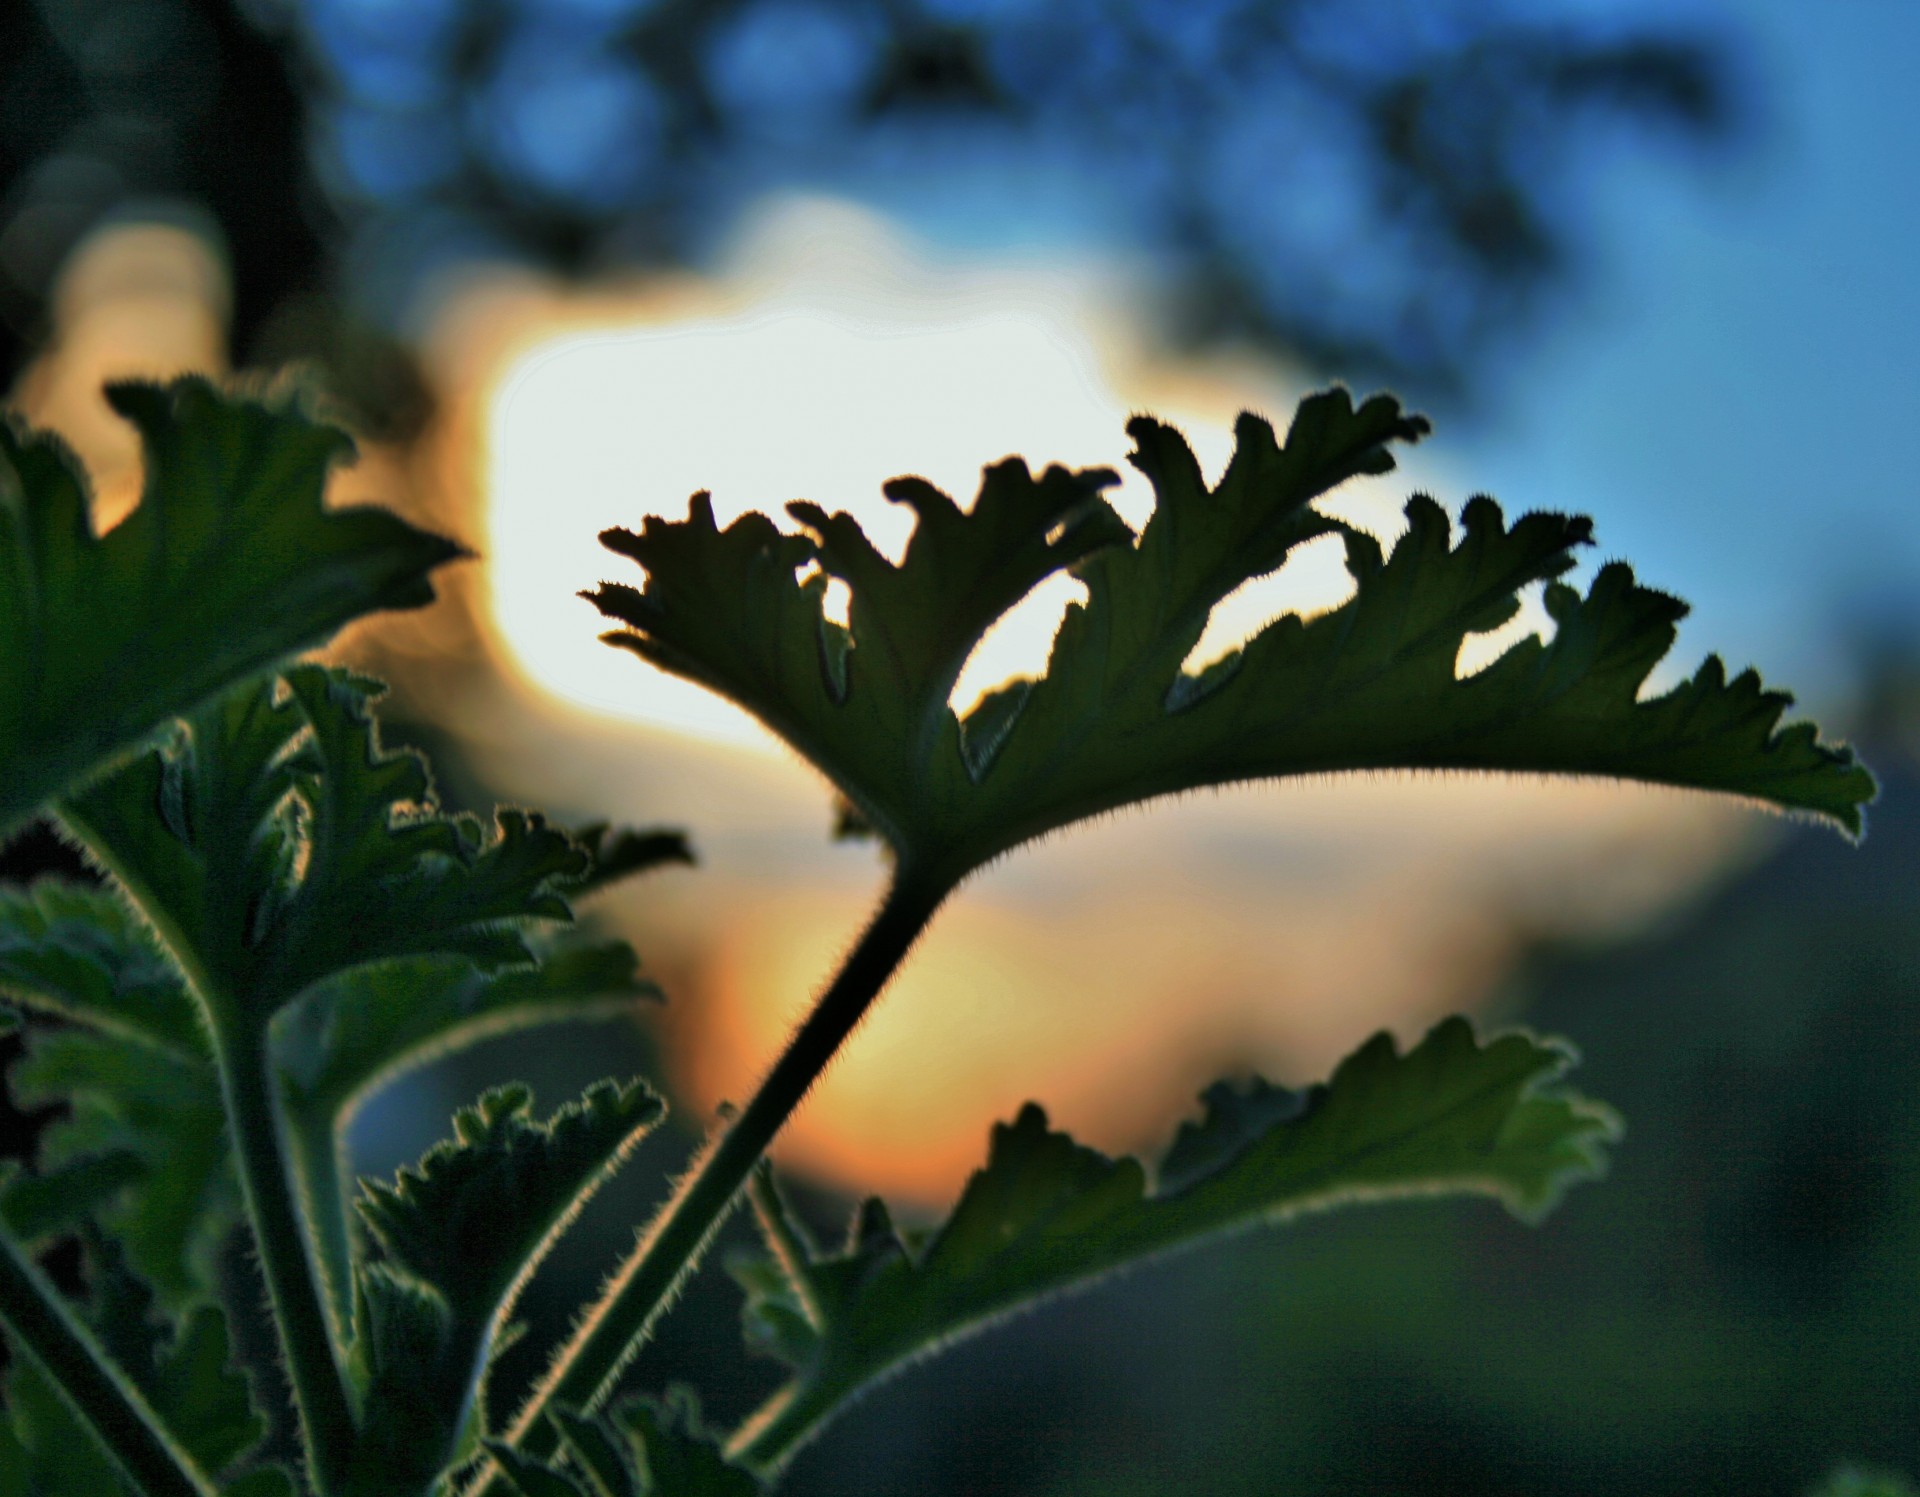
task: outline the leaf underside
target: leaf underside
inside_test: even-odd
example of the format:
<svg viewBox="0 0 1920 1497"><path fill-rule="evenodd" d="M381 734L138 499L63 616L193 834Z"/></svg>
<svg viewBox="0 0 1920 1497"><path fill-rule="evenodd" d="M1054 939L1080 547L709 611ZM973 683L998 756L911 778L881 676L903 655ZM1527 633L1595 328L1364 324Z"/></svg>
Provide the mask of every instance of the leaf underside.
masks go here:
<svg viewBox="0 0 1920 1497"><path fill-rule="evenodd" d="M458 547L372 507L326 510L321 501L328 473L353 452L348 436L302 411L290 392L231 393L193 376L162 385L130 383L108 386L108 404L139 429L145 465L143 499L127 518L104 535L95 534L86 475L62 443L0 417L0 797L0 838L40 805L146 737L156 725L238 680L322 641L354 618L379 609L417 607L431 601L430 570L460 554Z"/></svg>
<svg viewBox="0 0 1920 1497"><path fill-rule="evenodd" d="M1403 1056L1383 1033L1341 1064L1327 1084L1299 1095L1260 1083L1209 1088L1201 1121L1183 1126L1159 1169L1156 1190L1138 1160L1109 1158L1052 1129L1032 1103L1010 1124L995 1125L988 1164L971 1179L949 1219L927 1238L902 1235L877 1199L864 1204L843 1247L821 1254L791 1217L767 1177L757 1181L753 1197L771 1253L731 1265L748 1293L745 1320L749 1343L788 1365L794 1377L734 1439L733 1454L756 1469L775 1469L839 1407L913 1358L1045 1297L1089 1284L1116 1270L1229 1232L1355 1201L1457 1193L1491 1194L1524 1219L1543 1215L1568 1185L1598 1176L1619 1124L1610 1110L1557 1087L1574 1058L1565 1045L1514 1032L1480 1043L1466 1020L1452 1019Z"/></svg>
<svg viewBox="0 0 1920 1497"><path fill-rule="evenodd" d="M899 565L879 554L852 518L800 502L788 508L805 533L787 535L756 513L718 529L706 495L695 496L686 520L604 532L603 544L645 568L644 587L607 582L587 596L624 627L602 637L742 704L824 772L849 804L850 825L872 827L903 857L955 879L1024 840L1121 805L1205 785L1356 769L1469 769L1605 776L1724 791L1825 818L1857 836L1874 781L1845 748L1821 744L1810 724L1779 725L1791 699L1745 672L1729 681L1717 658L1663 697L1637 700L1648 675L1672 645L1685 604L1637 584L1624 564L1603 566L1584 595L1556 581L1591 537L1586 519L1537 512L1508 524L1490 498L1466 505L1457 540L1444 510L1422 495L1407 505L1408 532L1391 550L1312 506L1344 480L1393 468L1389 443L1417 441L1427 426L1382 395L1357 406L1338 388L1302 402L1283 445L1263 419L1242 415L1232 464L1211 489L1181 435L1149 417L1131 421L1132 463L1152 481L1157 508L1136 540L1100 496L1112 473L1049 468L1037 480L1017 458L989 467L970 512L918 479L894 480L886 493L915 509L916 528ZM1193 672L1189 661L1215 606L1247 581L1276 571L1303 542L1340 534L1357 590L1345 604L1309 620L1283 614L1232 655ZM957 719L948 697L982 633L1044 578L1065 568L1086 587L1086 599L1067 608L1042 679L1009 683ZM1509 622L1533 583L1545 583L1554 639L1527 638L1469 678L1456 675L1463 640ZM821 606L829 576L851 591L847 626L826 619Z"/></svg>

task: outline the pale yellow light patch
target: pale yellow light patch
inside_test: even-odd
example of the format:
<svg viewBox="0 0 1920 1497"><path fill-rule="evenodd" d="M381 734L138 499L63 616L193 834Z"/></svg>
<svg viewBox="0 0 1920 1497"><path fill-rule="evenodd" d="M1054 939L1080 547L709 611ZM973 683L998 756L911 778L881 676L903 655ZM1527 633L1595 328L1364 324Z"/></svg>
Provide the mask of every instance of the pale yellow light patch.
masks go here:
<svg viewBox="0 0 1920 1497"><path fill-rule="evenodd" d="M60 271L53 299L53 337L23 375L10 401L31 424L58 432L84 462L94 480L96 525L104 531L134 507L140 491L140 454L136 431L106 405L101 388L108 381L132 378L162 379L185 373L221 373L227 368L226 331L230 295L225 264L206 240L184 228L154 223L123 223L100 229L77 245Z"/></svg>
<svg viewBox="0 0 1920 1497"><path fill-rule="evenodd" d="M1125 287L1113 271L1038 267L957 268L938 265L869 213L805 200L774 209L749 236L724 287L645 296L587 328L554 327L502 351L483 422L491 615L506 654L532 682L579 705L709 738L761 745L765 733L717 696L594 645L598 617L572 594L604 576L637 583L641 574L594 539L609 524L638 528L647 514L683 517L689 494L709 489L721 525L753 508L781 516L784 501L801 497L854 514L881 548L898 557L910 530L910 514L880 494L887 477L915 472L969 504L984 465L1020 453L1033 465L1110 466L1123 476L1114 504L1137 526L1151 512L1151 489L1125 464L1127 415L1144 405L1181 425L1213 477L1231 454L1233 414L1248 403L1284 414L1302 386L1269 368L1261 382L1161 378L1119 309ZM1061 614L1080 588L1064 575L1047 581L984 638L953 693L961 709L1012 675L1039 673ZM1346 574L1336 551L1304 557L1259 594L1269 613L1305 581L1308 607L1338 592L1320 573ZM1244 635L1256 621L1228 608L1221 628ZM517 319L541 326L541 295L531 292ZM448 314L454 322L481 320L472 306Z"/></svg>
<svg viewBox="0 0 1920 1497"><path fill-rule="evenodd" d="M1138 526L1152 499L1124 462L1126 414L1147 409L1183 428L1212 479L1230 456L1234 414L1249 407L1283 423L1306 382L1249 354L1192 362L1154 354L1124 274L1097 266L948 267L867 213L835 205L792 201L771 211L719 278L567 290L498 276L450 293L427 349L445 401L441 461L483 495L491 632L510 673L476 697L466 720L476 764L498 790L573 815L676 822L694 833L703 866L610 894L602 908L662 978L672 999L661 1015L675 1086L696 1113L746 1098L866 917L879 877L872 848L827 843L828 804L817 777L723 703L593 642L602 621L572 593L604 577L639 584L639 570L597 546L598 529L684 513L688 493L709 487L720 520L802 496L852 513L897 556L909 518L879 496L886 477L916 471L970 502L981 466L1008 454L1121 471L1115 506ZM1641 919L1705 877L1748 822L1705 797L1544 779L1351 776L1205 794L1118 816L1022 850L962 889L782 1139L786 1160L840 1185L928 1200L949 1196L984 1155L987 1125L1032 1097L1098 1145L1131 1148L1163 1140L1199 1085L1222 1071L1255 1066L1288 1081L1315 1080L1377 1027L1414 1037L1431 1019L1484 998L1524 930L1597 931ZM1312 615L1351 591L1339 542L1327 539L1222 603L1192 659L1203 665L1287 607ZM953 695L960 708L1010 675L1037 671L1074 582L1046 584L985 639ZM1395 474L1342 489L1328 508L1392 543L1408 493L1461 494L1421 448ZM1463 672L1545 619L1535 600L1511 626L1462 648Z"/></svg>

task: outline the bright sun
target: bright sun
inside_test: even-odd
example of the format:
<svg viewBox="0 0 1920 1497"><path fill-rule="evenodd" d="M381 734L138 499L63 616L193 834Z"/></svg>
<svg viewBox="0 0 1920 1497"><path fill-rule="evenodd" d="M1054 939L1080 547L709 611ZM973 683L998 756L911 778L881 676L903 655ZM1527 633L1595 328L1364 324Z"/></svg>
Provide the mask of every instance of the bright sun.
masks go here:
<svg viewBox="0 0 1920 1497"><path fill-rule="evenodd" d="M636 529L647 514L683 517L689 494L710 489L719 522L802 497L854 514L882 548L899 555L911 517L880 494L886 478L916 472L968 504L983 465L1017 452L1038 468L1051 462L1122 469L1116 506L1137 523L1151 505L1143 481L1122 465L1130 394L1183 423L1204 464L1216 473L1229 454L1231 420L1248 387L1143 391L1139 379L1116 380L1140 362L1116 346L1111 311L1085 282L1041 267L983 272L939 267L913 256L875 220L841 206L795 205L763 227L728 306L646 313L584 331L554 332L511 359L496 382L486 421L491 614L515 663L541 687L587 707L712 739L761 744L764 730L715 695L594 645L599 619L575 594L605 576L639 580L597 544L596 533L612 523ZM1075 583L1057 576L1005 620L975 653L954 694L959 707L1012 674L1038 670ZM1335 602L1348 584L1337 553L1288 577L1294 604Z"/></svg>

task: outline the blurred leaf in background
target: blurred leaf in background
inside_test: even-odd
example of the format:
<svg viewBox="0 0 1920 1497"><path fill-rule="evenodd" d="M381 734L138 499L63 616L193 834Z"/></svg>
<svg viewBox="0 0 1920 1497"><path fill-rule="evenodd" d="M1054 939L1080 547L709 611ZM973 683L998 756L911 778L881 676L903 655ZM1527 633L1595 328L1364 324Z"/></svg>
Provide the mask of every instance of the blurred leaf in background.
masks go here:
<svg viewBox="0 0 1920 1497"><path fill-rule="evenodd" d="M26 0L0 18L0 377L11 377L46 332L53 277L72 247L103 221L156 215L200 226L230 257L237 362L319 359L378 433L411 430L426 400L404 345L409 310L440 268L467 259L513 260L570 273L698 264L752 200L786 187L871 199L960 243L1063 233L1143 252L1160 268L1181 340L1250 339L1357 377L1398 377L1425 400L1468 386L1577 272L1595 126L1633 124L1692 147L1733 138L1741 113L1724 39L1703 28L1597 16L1584 6L1324 4L1253 0L966 4L951 0L538 0L507 6L343 0Z"/></svg>

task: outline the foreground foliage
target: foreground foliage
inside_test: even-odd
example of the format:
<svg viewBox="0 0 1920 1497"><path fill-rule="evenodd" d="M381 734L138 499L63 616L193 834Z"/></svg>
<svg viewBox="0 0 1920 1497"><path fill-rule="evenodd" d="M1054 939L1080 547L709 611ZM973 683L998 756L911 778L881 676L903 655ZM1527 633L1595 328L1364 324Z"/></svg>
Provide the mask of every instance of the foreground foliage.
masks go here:
<svg viewBox="0 0 1920 1497"><path fill-rule="evenodd" d="M442 810L423 760L380 743L373 681L288 657L364 611L421 604L452 547L381 513L323 511L319 491L345 441L294 403L187 381L115 392L147 444L148 489L132 521L95 538L80 476L56 444L12 432L0 457L0 568L11 584L0 634L0 826L49 812L106 876L100 889L52 880L0 893L0 996L33 1020L22 1092L71 1104L32 1171L0 1184L0 1313L17 1356L0 1437L0 1497L106 1493L679 1497L756 1492L846 1403L905 1364L1026 1305L1221 1234L1356 1202L1435 1193L1491 1195L1528 1221L1603 1168L1618 1120L1565 1086L1570 1046L1450 1020L1404 1053L1380 1035L1305 1094L1255 1081L1211 1088L1152 1173L1056 1133L1036 1105L994 1131L988 1160L939 1229L906 1234L871 1200L837 1249L815 1244L763 1161L766 1147L948 896L974 869L1037 836L1123 805L1199 786L1354 768L1454 768L1604 775L1736 793L1859 831L1874 782L1848 752L1781 720L1790 699L1712 661L1667 695L1639 699L1684 607L1610 564L1583 594L1563 584L1588 522L1468 504L1458 534L1433 500L1416 497L1392 551L1312 503L1427 430L1388 397L1313 396L1284 439L1245 416L1232 466L1211 489L1179 434L1145 417L1129 427L1158 505L1137 538L1101 498L1113 474L995 465L968 511L917 479L888 487L918 518L901 563L883 558L849 517L795 504L796 535L755 514L719 530L707 505L604 539L647 570L643 585L603 584L594 600L623 626L610 641L727 694L787 738L840 792L844 827L881 838L893 871L876 916L755 1097L723 1127L531 1391L490 1386L520 1292L584 1201L630 1158L664 1110L643 1080L606 1080L543 1119L524 1086L493 1090L454 1117L454 1136L390 1182L350 1182L342 1131L369 1094L436 1054L506 1028L619 1014L656 995L625 946L570 933L576 900L687 850L673 833L566 832L525 811L484 823ZM618 1397L623 1371L743 1195L759 1218L766 1253L739 1263L749 1344L786 1365L790 1382L738 1431L711 1430L684 1389L657 1400ZM1309 621L1286 614L1221 661L1191 659L1216 604L1321 535L1341 538L1357 588L1348 603ZM297 1468L260 1457L276 1369L235 1372L212 1265L220 1243L243 1220L266 1283L300 1440ZM1045 577L1066 568L1083 584L1040 680L1009 683L960 718L948 699L980 636ZM1462 641L1507 622L1537 582L1557 627L1460 679ZM73 1234L84 1244L90 1292L78 1303L54 1291L28 1250ZM822 609L828 577L851 589L846 626Z"/></svg>

